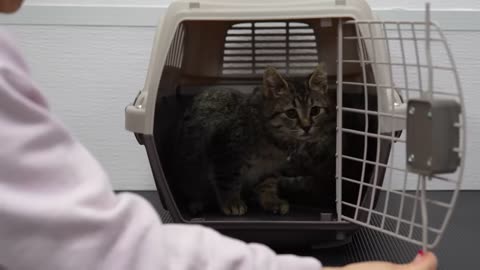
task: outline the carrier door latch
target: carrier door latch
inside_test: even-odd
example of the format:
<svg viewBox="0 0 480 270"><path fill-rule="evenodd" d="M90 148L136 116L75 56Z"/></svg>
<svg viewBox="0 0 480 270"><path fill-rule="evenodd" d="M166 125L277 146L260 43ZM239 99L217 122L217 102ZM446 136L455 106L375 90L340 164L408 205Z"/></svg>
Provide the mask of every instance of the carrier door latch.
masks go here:
<svg viewBox="0 0 480 270"><path fill-rule="evenodd" d="M407 150L407 168L413 172L428 176L444 173L454 173L460 164L459 142L460 138L460 120L461 106L455 99L412 99L408 101L407 110L407 136L406 140Z"/></svg>

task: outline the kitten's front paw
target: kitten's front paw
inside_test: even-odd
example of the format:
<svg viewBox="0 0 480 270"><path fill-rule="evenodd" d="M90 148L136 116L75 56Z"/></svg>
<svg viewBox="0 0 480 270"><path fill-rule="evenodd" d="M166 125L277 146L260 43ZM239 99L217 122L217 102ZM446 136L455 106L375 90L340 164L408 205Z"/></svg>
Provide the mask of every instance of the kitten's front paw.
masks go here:
<svg viewBox="0 0 480 270"><path fill-rule="evenodd" d="M224 214L229 215L233 215L240 216L246 214L247 210L247 206L240 198L237 198L229 200L223 204L222 209Z"/></svg>
<svg viewBox="0 0 480 270"><path fill-rule="evenodd" d="M263 200L262 202L262 206L264 210L272 212L276 214L284 215L288 213L290 207L288 202L284 200L282 200L278 198L273 198L270 200Z"/></svg>

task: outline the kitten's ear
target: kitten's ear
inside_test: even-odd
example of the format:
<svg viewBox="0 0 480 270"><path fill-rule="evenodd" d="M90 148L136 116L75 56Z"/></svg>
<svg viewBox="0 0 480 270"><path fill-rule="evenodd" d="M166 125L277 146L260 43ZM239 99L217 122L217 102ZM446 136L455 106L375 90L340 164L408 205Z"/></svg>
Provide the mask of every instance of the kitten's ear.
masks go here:
<svg viewBox="0 0 480 270"><path fill-rule="evenodd" d="M288 86L287 82L285 81L275 68L271 67L267 67L264 73L263 80L263 92L264 96L269 97L277 97L287 92Z"/></svg>
<svg viewBox="0 0 480 270"><path fill-rule="evenodd" d="M313 73L311 75L308 82L309 83L309 87L312 91L316 91L321 92L326 95L328 88L328 80L327 75L326 68L324 63L320 63L315 69Z"/></svg>

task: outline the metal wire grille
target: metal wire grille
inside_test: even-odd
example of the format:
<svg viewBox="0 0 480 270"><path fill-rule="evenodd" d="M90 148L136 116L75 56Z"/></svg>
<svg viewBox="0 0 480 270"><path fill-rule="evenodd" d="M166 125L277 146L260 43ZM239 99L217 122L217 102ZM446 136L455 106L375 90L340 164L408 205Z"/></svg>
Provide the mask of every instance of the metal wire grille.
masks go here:
<svg viewBox="0 0 480 270"><path fill-rule="evenodd" d="M400 128L387 128L380 126L385 122L397 121L404 124L407 114L405 104L378 104L378 111L370 111L368 96L375 92L378 96L387 94L393 96L397 92L406 100L414 98L443 98L454 99L463 106L463 101L459 79L451 53L441 29L433 23L421 22L354 21L349 21L339 26L339 36L338 121L337 150L338 155L337 172L339 179L337 193L338 200L337 210L342 218L405 240L432 248L438 243L447 224L456 200L463 173L465 129L465 118L463 110L460 119L456 126L460 129L461 139L459 149L454 149L461 159L461 166L455 173L443 175L435 175L428 178L409 172L406 167L408 160L405 156L406 143L405 134L398 136ZM342 101L342 90L354 86L364 93L364 109L345 107ZM359 156L348 155L347 146L341 143L347 135L364 137L363 154ZM437 188L455 190L450 197L441 200L428 197L423 191L433 185ZM341 165L346 161L357 163L362 167L361 173L355 177L342 175ZM346 127L343 123L347 117L354 114L364 116L365 122L363 129L354 129ZM348 65L357 65L362 72L356 77L343 78L341 70ZM341 188L346 185L358 189L358 194L355 199L342 198ZM358 50L358 59L342 59L343 52L355 45ZM342 35L345 27L355 27L354 35ZM391 149L388 160L382 161L380 154L385 150ZM376 147L376 154L368 158L368 147ZM385 199L375 204L380 193L385 193ZM379 125L372 130L372 119L378 120ZM393 206L390 201L400 201ZM387 54L378 51L384 50ZM376 76L371 76L372 71ZM383 102L379 97L378 102Z"/></svg>
<svg viewBox="0 0 480 270"><path fill-rule="evenodd" d="M223 74L242 74L247 75L263 73L266 66L273 66L283 73L307 73L318 64L318 57L317 44L313 29L308 24L297 22L253 22L251 23L239 23L234 25L228 30L225 41L225 45L223 61Z"/></svg>

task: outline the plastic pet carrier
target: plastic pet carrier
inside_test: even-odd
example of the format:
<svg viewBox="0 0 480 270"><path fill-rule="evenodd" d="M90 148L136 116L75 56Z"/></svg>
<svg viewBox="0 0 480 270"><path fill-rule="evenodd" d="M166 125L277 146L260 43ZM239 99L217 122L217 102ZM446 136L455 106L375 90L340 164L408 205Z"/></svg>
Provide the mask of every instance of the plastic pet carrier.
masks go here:
<svg viewBox="0 0 480 270"><path fill-rule="evenodd" d="M441 29L430 21L428 4L425 22L379 21L364 0L240 1L200 1L174 1L163 16L157 30L145 85L132 104L126 107L126 127L146 149L163 207L169 212L176 223L201 224L242 240L260 242L280 248L333 246L348 242L355 231L363 225L429 248L434 247L441 238L453 210L463 174L465 138L465 116L460 82L450 50ZM323 97L332 107L310 107L307 122L321 113L333 115L329 121L333 140L325 144L323 157L299 164L317 172L305 178L298 170L290 176L277 173L269 178L258 174L253 185L242 184L234 203L221 199L225 190L232 188L223 182L231 167L222 168L223 174L217 173L218 167L229 159L236 159L235 153L222 153L215 163L210 155L213 151L198 146L221 147L233 143L213 133L222 128L231 138L257 134L225 128L225 119L235 124L242 119L235 114L240 110L234 100L246 100L262 88L265 95L258 106L266 106L271 85L279 85L287 89L293 86L286 82L292 78L300 78L301 83L294 87L313 89L321 82ZM226 103L217 104L212 98L205 103L212 118L203 121L204 134L188 144L178 138L196 133L188 122L200 109L192 109L199 96L209 91L228 97ZM280 167L288 165L291 155L316 150L299 139L293 151L280 143L270 145L267 138L262 137L269 149L236 147L242 151L283 153L286 157ZM284 103L292 108L272 116L297 125L303 121L296 105L314 103L312 98ZM263 185L262 193L276 191L283 204L265 207L270 201L260 194L260 203L243 194L244 186L256 191L256 185ZM204 189L211 195L197 213L187 195ZM453 190L448 200L442 201L426 192L429 188ZM196 159L197 165L177 158L181 151L201 157ZM263 157L250 162L249 167L269 166L270 159ZM232 167L232 177L239 177L236 183L248 181ZM225 95L227 89L234 89L236 94ZM257 122L256 114L250 114L252 122ZM260 126L266 118L258 115ZM179 175L190 175L185 179L179 180Z"/></svg>

